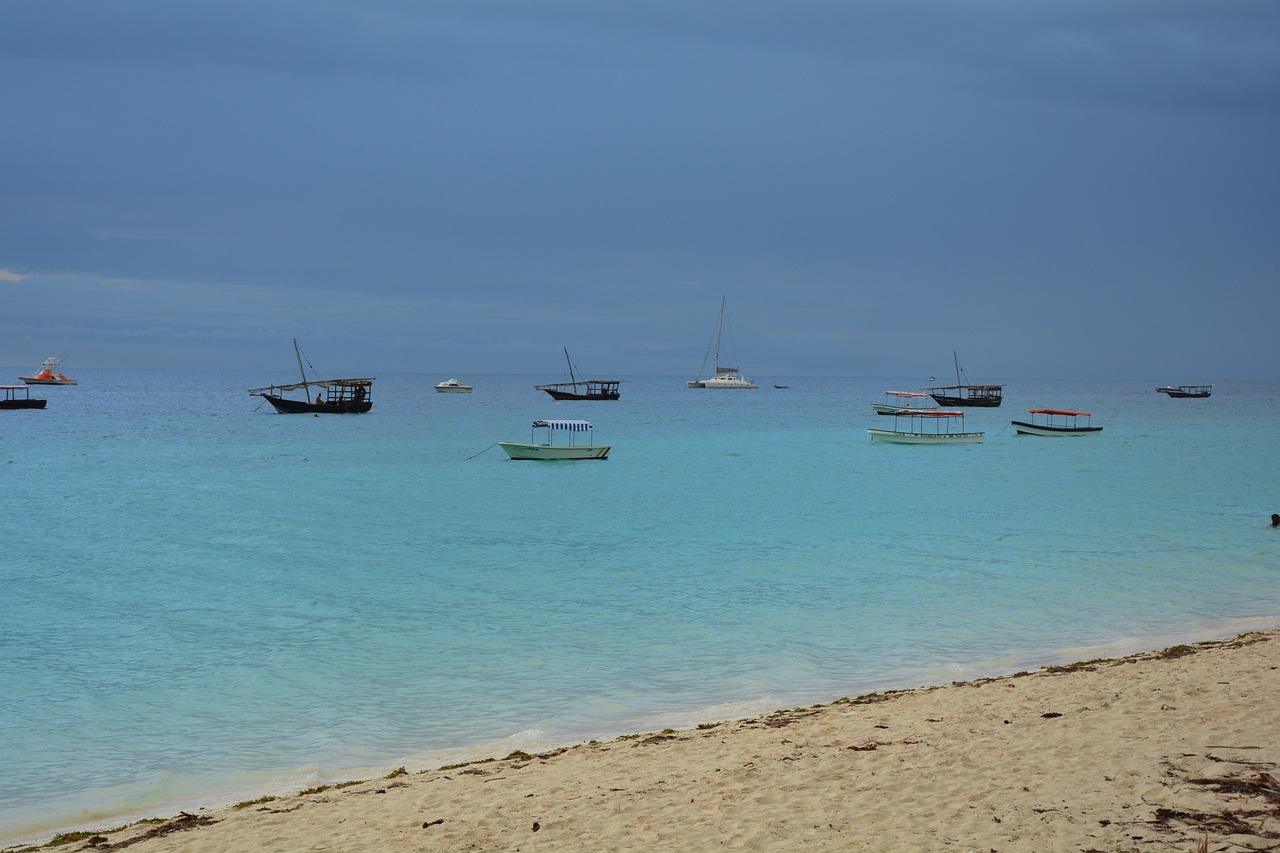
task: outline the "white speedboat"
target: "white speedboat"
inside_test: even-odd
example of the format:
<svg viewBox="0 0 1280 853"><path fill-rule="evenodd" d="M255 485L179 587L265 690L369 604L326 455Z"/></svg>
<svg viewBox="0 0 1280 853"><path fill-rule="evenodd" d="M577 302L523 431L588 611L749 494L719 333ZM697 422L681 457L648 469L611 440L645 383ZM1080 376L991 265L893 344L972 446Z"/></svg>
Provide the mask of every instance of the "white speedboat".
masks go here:
<svg viewBox="0 0 1280 853"><path fill-rule="evenodd" d="M907 444L950 444L981 443L984 438L984 432L964 432L964 412L957 410L933 409L898 413L895 418L895 428L891 430L873 428L867 429L874 443Z"/></svg>
<svg viewBox="0 0 1280 853"><path fill-rule="evenodd" d="M1044 436L1070 436L1097 435L1102 431L1102 427L1091 426L1091 413L1066 410L1042 409L1027 410L1033 416L1030 422L1015 420L1011 422L1018 434ZM1082 417L1086 419L1086 425L1079 425L1077 420Z"/></svg>
<svg viewBox="0 0 1280 853"><path fill-rule="evenodd" d="M559 460L606 459L612 446L604 445L598 446L593 444L593 428L590 422L583 420L537 420L532 423L533 436L530 443L497 442L512 460ZM559 432L568 436L568 442L560 445L554 444L554 437ZM540 430L543 434L544 442L534 443ZM586 444L576 443L576 437L585 435Z"/></svg>
<svg viewBox="0 0 1280 853"><path fill-rule="evenodd" d="M455 378L452 378L436 384L434 387L438 393L469 393L473 391L473 386L466 384Z"/></svg>
<svg viewBox="0 0 1280 853"><path fill-rule="evenodd" d="M722 296L722 306L714 337L715 343L715 353L713 375L703 380L701 369L697 379L687 381L687 388L714 389L758 389L757 383L742 374L737 367L721 366L719 360L725 317L725 298ZM704 356L703 368L705 369L706 360Z"/></svg>

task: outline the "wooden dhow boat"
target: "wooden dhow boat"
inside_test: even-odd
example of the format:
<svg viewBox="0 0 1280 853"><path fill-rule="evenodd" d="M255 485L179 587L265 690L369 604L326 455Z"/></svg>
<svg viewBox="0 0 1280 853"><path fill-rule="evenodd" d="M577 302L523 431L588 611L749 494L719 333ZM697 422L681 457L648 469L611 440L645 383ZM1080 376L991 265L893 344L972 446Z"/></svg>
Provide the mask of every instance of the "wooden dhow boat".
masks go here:
<svg viewBox="0 0 1280 853"><path fill-rule="evenodd" d="M1002 385L978 385L966 384L962 379L963 372L959 366L957 354L953 350L953 359L955 364L957 383L952 386L937 386L924 389L940 406L963 407L999 407L1002 401Z"/></svg>
<svg viewBox="0 0 1280 853"><path fill-rule="evenodd" d="M295 338L293 342L302 379L299 383L275 385L249 390L250 394L264 397L280 414L336 414L367 413L372 407L371 394L373 378L309 380L303 367L303 358ZM301 390L303 396L301 400L284 395Z"/></svg>
<svg viewBox="0 0 1280 853"><path fill-rule="evenodd" d="M575 370L566 348L563 349L569 371L570 381L566 383L554 383L535 386L535 389L543 391L556 400L617 401L620 397L620 380L603 380L597 379L577 380Z"/></svg>

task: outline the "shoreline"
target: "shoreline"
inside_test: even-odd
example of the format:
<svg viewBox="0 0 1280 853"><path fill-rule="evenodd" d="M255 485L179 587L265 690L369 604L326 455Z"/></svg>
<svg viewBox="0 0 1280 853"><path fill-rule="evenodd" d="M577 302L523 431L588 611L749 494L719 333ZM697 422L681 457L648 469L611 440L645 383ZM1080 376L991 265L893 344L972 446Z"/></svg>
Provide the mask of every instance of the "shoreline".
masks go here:
<svg viewBox="0 0 1280 853"><path fill-rule="evenodd" d="M123 849L122 844L146 853L232 849L276 850L653 849L866 849L1151 849L1152 844L1191 849L1205 836L1247 848L1280 830L1280 785L1272 791L1280 756L1280 631L1272 630L1040 670L881 693L740 719L647 733L415 772L403 772L180 814L177 818L77 833L63 849Z"/></svg>

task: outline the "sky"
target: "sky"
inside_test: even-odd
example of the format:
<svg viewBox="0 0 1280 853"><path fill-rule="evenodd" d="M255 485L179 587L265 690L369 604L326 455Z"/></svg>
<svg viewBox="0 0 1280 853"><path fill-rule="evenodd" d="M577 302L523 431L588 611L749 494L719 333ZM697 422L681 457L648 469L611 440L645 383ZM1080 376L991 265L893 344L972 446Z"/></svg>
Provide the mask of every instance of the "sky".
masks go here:
<svg viewBox="0 0 1280 853"><path fill-rule="evenodd" d="M731 352L748 376L948 376L956 352L969 380L1146 378L1168 383L1276 378L1280 352L1280 4L1272 0L635 0L223 0L214 4L146 0L3 0L0 12L0 364L33 367L52 354L74 367L259 369L267 383L293 367L292 339L328 375L530 373L563 374L563 347L589 375L697 375L726 299Z"/></svg>

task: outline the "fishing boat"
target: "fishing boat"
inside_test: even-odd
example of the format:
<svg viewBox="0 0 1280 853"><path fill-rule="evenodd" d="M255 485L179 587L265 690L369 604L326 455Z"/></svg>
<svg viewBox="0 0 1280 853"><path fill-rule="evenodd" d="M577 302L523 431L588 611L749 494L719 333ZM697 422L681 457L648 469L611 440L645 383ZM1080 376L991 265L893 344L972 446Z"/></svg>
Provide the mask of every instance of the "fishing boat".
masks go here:
<svg viewBox="0 0 1280 853"><path fill-rule="evenodd" d="M58 357L50 357L43 360L40 370L31 376L22 376L18 378L28 385L74 385L78 384L76 380L65 375L57 370L61 363Z"/></svg>
<svg viewBox="0 0 1280 853"><path fill-rule="evenodd" d="M758 387L754 381L745 377L737 367L721 366L719 360L725 317L725 298L722 296L722 306L714 337L715 344L714 371L712 375L705 379L701 377L706 364L706 356L697 378L687 382L687 388L720 389L754 389Z"/></svg>
<svg viewBox="0 0 1280 853"><path fill-rule="evenodd" d="M466 384L455 378L450 379L437 383L434 387L437 393L471 393L473 390L473 386Z"/></svg>
<svg viewBox="0 0 1280 853"><path fill-rule="evenodd" d="M1027 410L1033 416L1030 422L1015 420L1011 422L1018 434L1044 436L1079 436L1100 434L1103 428L1091 426L1091 413L1068 410L1040 408ZM1086 418L1086 424L1082 426L1077 423L1080 418Z"/></svg>
<svg viewBox="0 0 1280 853"><path fill-rule="evenodd" d="M894 391L884 391L887 401L883 403L872 403L873 410L880 415L894 415L916 411L929 411L936 410L937 406L917 405L921 401L929 399L929 395L923 392L916 392Z"/></svg>
<svg viewBox="0 0 1280 853"><path fill-rule="evenodd" d="M1192 385L1166 386L1156 389L1157 392L1166 394L1169 398L1206 398L1211 395L1213 386L1211 385Z"/></svg>
<svg viewBox="0 0 1280 853"><path fill-rule="evenodd" d="M941 406L964 407L999 407L1002 401L1002 385L976 385L966 384L961 378L963 372L959 366L956 354L953 350L957 382L952 386L939 386L923 389Z"/></svg>
<svg viewBox="0 0 1280 853"><path fill-rule="evenodd" d="M593 444L593 428L590 422L583 420L537 420L532 423L531 443L497 442L498 446L502 448L512 460L541 460L548 461L561 460L606 459L612 446L607 445L597 446ZM555 446L554 437L558 432L568 435L568 442ZM539 430L545 439L540 443L535 443ZM577 443L576 438L585 435L586 444Z"/></svg>
<svg viewBox="0 0 1280 853"><path fill-rule="evenodd" d="M0 410L15 409L44 409L47 403L46 399L33 399L29 397L30 389L25 385L0 385L0 391L3 391L3 399L0 399Z"/></svg>
<svg viewBox="0 0 1280 853"><path fill-rule="evenodd" d="M556 400L590 400L601 401L618 400L620 396L620 380L577 380L575 370L566 348L563 348L570 375L570 382L538 385L534 389L543 391Z"/></svg>
<svg viewBox="0 0 1280 853"><path fill-rule="evenodd" d="M957 410L933 409L920 409L895 414L894 430L873 428L867 429L873 443L906 444L950 444L981 443L984 438L984 432L966 432L964 426L964 412Z"/></svg>
<svg viewBox="0 0 1280 853"><path fill-rule="evenodd" d="M309 380L303 367L303 358L295 338L293 342L302 379L299 383L276 385L249 390L250 394L263 397L281 414L313 413L318 414L329 413L333 414L366 413L372 408L371 396L372 378ZM283 395L301 391L303 396L302 401Z"/></svg>

